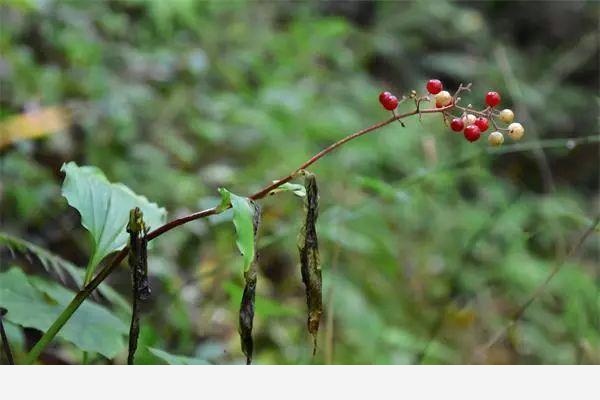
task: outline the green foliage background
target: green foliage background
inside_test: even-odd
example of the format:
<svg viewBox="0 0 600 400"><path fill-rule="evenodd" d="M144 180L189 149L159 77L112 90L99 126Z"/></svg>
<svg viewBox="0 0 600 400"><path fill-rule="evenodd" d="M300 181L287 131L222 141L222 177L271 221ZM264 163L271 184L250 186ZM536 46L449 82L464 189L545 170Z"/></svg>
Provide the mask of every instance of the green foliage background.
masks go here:
<svg viewBox="0 0 600 400"><path fill-rule="evenodd" d="M440 77L450 89L471 81L475 91L464 100L479 106L487 89L497 89L526 128L524 151L491 152L483 140L471 145L446 129L438 116L407 120L405 129L396 123L346 146L311 168L319 177L322 209L318 226L323 264L325 313L317 357L311 358L311 339L305 328L305 301L297 260L296 237L300 224L301 202L290 193L264 200L259 246L260 266L254 334L256 363L315 363L600 363L600 284L598 232L583 246L581 257L572 258L508 336L494 347L478 351L540 284L598 212L598 4L592 1L538 2L281 2L162 0L98 1L6 0L0 3L0 118L8 118L31 106L67 106L75 121L69 129L35 141L22 141L1 151L1 230L38 244L84 268L92 248L77 215L60 195L60 166L68 161L99 167L111 181L121 182L169 210L169 219L218 204L217 186L246 195L286 174L323 147L345 135L388 117L376 100L383 88L400 94L422 88L427 77ZM229 213L193 223L157 239L149 257L153 298L144 310L138 357L139 363L242 363L236 320L242 288L241 265ZM41 362L81 363L81 351L58 338ZM2 246L0 273L17 264L27 272L55 280L34 260L15 258ZM18 360L40 334L8 324L8 331ZM542 149L547 140L596 135L596 142L573 147L566 141ZM108 281L128 299L129 275L124 267ZM91 353L85 360L94 363L125 362L126 348L112 360ZM113 312L126 321L128 311L113 306ZM434 329L441 315L446 315L440 329Z"/></svg>

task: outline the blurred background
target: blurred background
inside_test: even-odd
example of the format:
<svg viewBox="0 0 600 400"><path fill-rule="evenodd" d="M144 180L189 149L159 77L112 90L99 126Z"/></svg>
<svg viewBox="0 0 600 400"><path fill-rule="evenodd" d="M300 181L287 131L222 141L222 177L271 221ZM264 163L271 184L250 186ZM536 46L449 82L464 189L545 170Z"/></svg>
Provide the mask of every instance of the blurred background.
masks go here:
<svg viewBox="0 0 600 400"><path fill-rule="evenodd" d="M600 249L597 229L572 258L565 256L599 211L598 87L599 83L599 7L595 1L511 2L418 2L282 2L163 0L100 1L8 0L0 1L0 71L1 231L28 240L83 268L90 253L90 241L77 214L60 195L61 165L68 161L100 167L111 181L120 182L168 209L170 219L217 204L219 186L246 195L287 174L317 151L343 136L389 117L376 100L381 90L407 95L413 88L423 93L426 80L437 76L452 91L462 82L474 84L462 103L482 107L485 92L496 89L527 130L522 142L491 151L484 138L472 145L446 128L438 115L410 119L353 142L320 161L311 170L320 178L321 210L318 226L324 281L325 312L319 335L319 352L312 358L312 341L306 330L306 305L299 271L296 238L303 214L300 200L288 194L263 200L263 221L259 240L260 265L254 329L256 364L449 364L472 363L549 364L600 363ZM188 224L155 240L149 261L153 296L143 313L137 363L164 363L157 350L218 364L243 363L236 323L242 289L241 264L229 212L216 217ZM486 345L557 264L563 267L506 337L491 346ZM36 262L0 246L2 272L15 264L30 274L58 281ZM82 355L71 343L57 338L46 353L44 363L81 363ZM7 325L14 353L19 357L41 336L39 331ZM107 282L128 300L129 272L123 266ZM88 363L124 363L128 352L123 341L123 351L112 361L93 353L84 357ZM129 310L95 298L128 323Z"/></svg>

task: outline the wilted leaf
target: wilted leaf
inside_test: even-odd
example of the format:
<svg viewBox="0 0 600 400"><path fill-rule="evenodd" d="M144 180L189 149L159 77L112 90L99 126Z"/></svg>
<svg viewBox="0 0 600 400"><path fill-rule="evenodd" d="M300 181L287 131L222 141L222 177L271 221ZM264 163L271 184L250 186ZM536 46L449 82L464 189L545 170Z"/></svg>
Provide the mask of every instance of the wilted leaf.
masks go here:
<svg viewBox="0 0 600 400"><path fill-rule="evenodd" d="M252 333L255 310L255 299L257 279L257 257L255 251L254 256L248 268L244 270L245 285L240 305L239 318L239 327L242 349L247 359L247 364L251 364L254 344L253 343ZM252 220L253 246L256 247L257 235L260 223L261 215L260 207L254 202L249 199L249 204L252 208Z"/></svg>
<svg viewBox="0 0 600 400"><path fill-rule="evenodd" d="M147 275L147 246L148 242L146 236L148 232L143 219L143 213L137 207L130 211L130 218L127 227L127 231L130 235L128 263L130 268L132 280L132 315L129 334L128 365L134 364L134 358L137 347L140 327L139 326L139 302L147 300L151 293Z"/></svg>
<svg viewBox="0 0 600 400"><path fill-rule="evenodd" d="M136 194L123 184L109 182L98 168L87 166L80 167L72 161L63 165L61 169L66 174L62 189L62 193L70 205L78 210L81 216L82 225L91 233L94 245L93 252L87 269L85 282L89 282L98 263L107 255L121 248L126 244L128 237L125 227L128 221L129 211L138 206L143 212L148 226L155 229L166 221L166 210L151 202L145 197Z"/></svg>
<svg viewBox="0 0 600 400"><path fill-rule="evenodd" d="M255 251L256 241L256 236L260 220L260 210L257 204L248 198L235 195L223 188L218 188L222 198L221 204L217 207L220 211L226 209L229 202L233 210L233 221L236 231L236 244L242 255L244 260L244 266L243 270L245 282L245 287L242 296L239 315L239 331L241 340L242 350L246 356L247 360L247 364L251 364L253 349L252 330L253 324L255 296L257 276L256 269L256 255Z"/></svg>
<svg viewBox="0 0 600 400"><path fill-rule="evenodd" d="M247 364L251 364L254 346L252 334L254 314L255 314L255 298L257 278L256 270L252 269L245 274L245 285L240 305L239 318L239 331L241 342L242 351L246 356Z"/></svg>
<svg viewBox="0 0 600 400"><path fill-rule="evenodd" d="M18 268L14 267L5 272L0 274L0 304L9 311L5 318L9 321L20 326L34 328L45 332L75 296L73 292L57 284L38 277L28 277ZM127 324L105 308L88 300L83 303L59 332L58 336L72 343L83 351L99 353L110 359L123 350L125 346L124 337L127 333Z"/></svg>
<svg viewBox="0 0 600 400"><path fill-rule="evenodd" d="M304 204L305 212L305 220L298 238L298 245L301 268L301 274L305 289L308 309L307 326L309 331L313 337L314 346L313 351L314 355L317 348L317 337L322 311L322 279L316 226L316 222L318 217L318 204L319 196L315 174L307 173L305 179L306 195Z"/></svg>
<svg viewBox="0 0 600 400"><path fill-rule="evenodd" d="M233 221L236 231L236 244L244 259L244 273L248 270L254 258L255 252L255 247L253 223L254 210L248 198L242 197L234 194L221 187L219 190L223 200L222 204L229 200L233 209Z"/></svg>

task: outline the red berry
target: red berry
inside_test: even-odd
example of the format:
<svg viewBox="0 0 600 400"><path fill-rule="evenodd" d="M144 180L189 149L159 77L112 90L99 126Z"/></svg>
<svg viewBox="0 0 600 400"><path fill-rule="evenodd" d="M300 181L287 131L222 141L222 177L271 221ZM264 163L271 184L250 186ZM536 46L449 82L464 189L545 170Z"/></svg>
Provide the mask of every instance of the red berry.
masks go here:
<svg viewBox="0 0 600 400"><path fill-rule="evenodd" d="M382 105L388 97L392 96L392 94L390 92L386 91L379 93L379 101Z"/></svg>
<svg viewBox="0 0 600 400"><path fill-rule="evenodd" d="M475 120L474 124L479 128L481 132L485 132L488 129L489 125L488 119L484 117L479 117Z"/></svg>
<svg viewBox="0 0 600 400"><path fill-rule="evenodd" d="M382 105L386 110L390 110L391 111L396 109L399 103L397 97L392 95L388 95L390 96L384 97L383 99L379 99Z"/></svg>
<svg viewBox="0 0 600 400"><path fill-rule="evenodd" d="M500 104L501 99L500 95L496 92L495 91L491 91L486 94L485 99L486 104L491 107L494 107Z"/></svg>
<svg viewBox="0 0 600 400"><path fill-rule="evenodd" d="M450 126L453 131L458 132L462 131L464 128L464 123L461 118L455 118L451 120Z"/></svg>
<svg viewBox="0 0 600 400"><path fill-rule="evenodd" d="M480 128L476 125L468 125L464 130L464 135L467 140L471 142L473 142L479 139L481 134L481 132Z"/></svg>
<svg viewBox="0 0 600 400"><path fill-rule="evenodd" d="M432 79L427 82L426 87L426 88L429 93L434 95L439 93L443 89L443 85L441 81L437 79Z"/></svg>

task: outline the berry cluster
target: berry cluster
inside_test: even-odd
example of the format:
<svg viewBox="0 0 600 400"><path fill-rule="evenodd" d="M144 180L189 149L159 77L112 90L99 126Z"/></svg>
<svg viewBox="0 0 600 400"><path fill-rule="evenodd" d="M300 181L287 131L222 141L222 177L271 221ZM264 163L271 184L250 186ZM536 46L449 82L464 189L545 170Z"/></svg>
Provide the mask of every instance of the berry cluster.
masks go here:
<svg viewBox="0 0 600 400"><path fill-rule="evenodd" d="M488 130L491 124L494 129L488 136L488 143L493 146L500 146L504 141L504 136L502 132L506 132L510 138L516 141L520 140L524 134L524 128L519 122L514 122L514 113L511 109L495 110L502 101L499 92L491 91L484 96L487 107L481 110L474 110L470 104L466 107L458 105L460 98L458 94L464 90L470 91L470 85L459 87L453 96L445 90L441 81L437 79L430 79L425 86L429 95L417 97L416 92L412 91L410 97L414 99L418 111L420 101L431 101L430 94L435 99L435 107L444 115L444 120L453 132L462 132L466 140L473 142L478 140L484 132ZM385 109L394 113L400 102L396 96L386 91L379 94L379 101ZM461 116L455 116L450 112L456 109L462 111ZM509 125L504 128L498 126L497 120ZM406 100L403 95L402 100Z"/></svg>

